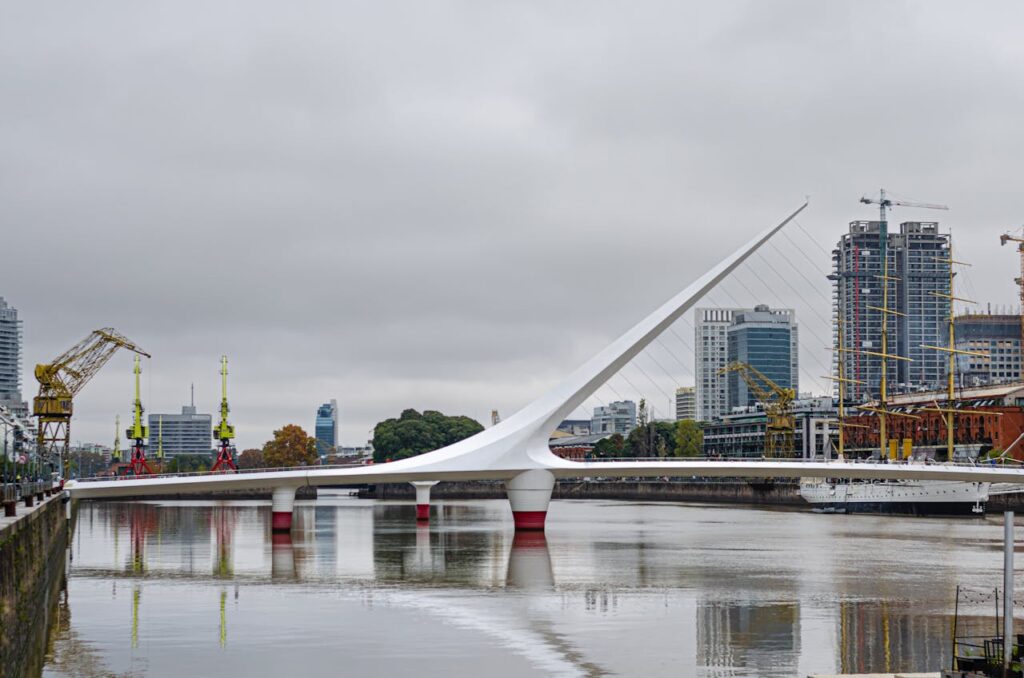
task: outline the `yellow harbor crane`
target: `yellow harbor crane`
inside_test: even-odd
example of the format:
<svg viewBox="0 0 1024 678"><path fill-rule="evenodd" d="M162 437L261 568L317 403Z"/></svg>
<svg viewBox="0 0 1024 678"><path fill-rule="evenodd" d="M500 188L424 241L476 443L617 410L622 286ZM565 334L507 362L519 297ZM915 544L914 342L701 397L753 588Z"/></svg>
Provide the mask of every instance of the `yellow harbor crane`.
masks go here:
<svg viewBox="0 0 1024 678"><path fill-rule="evenodd" d="M220 421L213 433L220 443L217 460L210 471L229 470L238 470L234 457L234 449L231 442L235 437L235 428L228 421L229 408L227 396L227 357L222 355L221 362L222 396L220 411Z"/></svg>
<svg viewBox="0 0 1024 678"><path fill-rule="evenodd" d="M146 475L152 475L153 471L146 458L146 446L149 435L149 427L145 424L143 419L144 409L141 402L140 383L141 368L140 360L137 355L134 360L135 394L133 405L133 422L131 427L126 430L126 436L133 442L129 466L131 473L137 476Z"/></svg>
<svg viewBox="0 0 1024 678"><path fill-rule="evenodd" d="M792 409L796 394L792 388L782 387L777 384L751 365L740 362L732 362L719 371L719 375L734 372L742 378L751 392L766 412L765 457L790 456L794 453L794 438L795 420Z"/></svg>
<svg viewBox="0 0 1024 678"><path fill-rule="evenodd" d="M120 434L120 419L119 415L115 415L115 435L114 446L111 455L111 460L116 463L120 463L121 459Z"/></svg>
<svg viewBox="0 0 1024 678"><path fill-rule="evenodd" d="M73 411L73 399L119 348L123 348L144 356L151 357L125 337L110 328L103 328L95 331L49 363L36 365L34 373L39 385L39 391L33 402L33 413L38 419L37 451L42 459L52 464L55 458L62 465L70 445L70 423Z"/></svg>

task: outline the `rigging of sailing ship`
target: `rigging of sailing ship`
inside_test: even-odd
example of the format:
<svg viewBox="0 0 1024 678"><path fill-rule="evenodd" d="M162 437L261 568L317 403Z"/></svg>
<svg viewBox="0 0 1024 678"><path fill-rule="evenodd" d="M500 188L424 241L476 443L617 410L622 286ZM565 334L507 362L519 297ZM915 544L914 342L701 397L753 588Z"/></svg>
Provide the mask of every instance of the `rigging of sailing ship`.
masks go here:
<svg viewBox="0 0 1024 678"><path fill-rule="evenodd" d="M890 407L888 364L890 360L913 362L910 357L889 351L889 321L906 315L890 306L891 290L900 280L890 274L889 266L886 210L895 204L945 209L944 206L891 202L882 191L878 200L861 199L880 206L879 239L880 273L874 277L881 282L881 302L879 306L868 305L867 309L878 313L881 330L878 351L844 346L844 320L840 315L841 304L837 304L835 360L837 367L835 376L827 377L837 383L838 401L838 443L836 451L840 460L846 457L845 428L868 428L863 424L846 421L846 385L868 386L864 380L848 378L845 372L844 352L878 358L880 376L877 399L873 403L856 405L856 409L877 415L878 458L892 462L927 463L923 458L915 462L910 438L890 438L890 417L920 420L920 415ZM800 493L816 510L831 512L853 512L956 515L983 514L990 484L936 481L839 481L806 479L801 482ZM966 264L953 259L951 239L933 260L948 266L949 278L947 292L929 291L930 295L948 300L947 323L948 346L921 344L921 348L946 352L948 356L946 375L947 390L945 407L940 407L936 398L931 407L917 408L923 412L934 412L943 414L946 433L946 458L951 461L956 458L955 435L956 416L979 411L958 409L955 403L956 355L986 355L980 352L957 350L955 343L955 302L973 303L954 295L954 266Z"/></svg>

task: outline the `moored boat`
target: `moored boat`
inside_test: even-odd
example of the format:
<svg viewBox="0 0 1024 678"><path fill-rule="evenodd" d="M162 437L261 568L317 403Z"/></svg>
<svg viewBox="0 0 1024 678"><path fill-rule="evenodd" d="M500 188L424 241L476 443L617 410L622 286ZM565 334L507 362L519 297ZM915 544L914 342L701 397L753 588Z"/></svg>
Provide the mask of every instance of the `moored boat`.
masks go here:
<svg viewBox="0 0 1024 678"><path fill-rule="evenodd" d="M885 480L860 481L813 479L803 479L800 485L800 496L814 508L827 512L898 514L902 515L979 516L984 514L989 495L990 483L983 482Z"/></svg>

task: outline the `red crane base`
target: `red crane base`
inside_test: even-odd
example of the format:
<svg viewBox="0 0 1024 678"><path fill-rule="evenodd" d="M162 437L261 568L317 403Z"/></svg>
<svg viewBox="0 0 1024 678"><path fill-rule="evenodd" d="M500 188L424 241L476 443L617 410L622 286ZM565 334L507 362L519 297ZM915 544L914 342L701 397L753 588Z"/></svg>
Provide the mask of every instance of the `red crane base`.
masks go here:
<svg viewBox="0 0 1024 678"><path fill-rule="evenodd" d="M232 450L230 446L223 443L218 451L218 455L215 463L211 469L211 472L233 470L237 470L237 466L234 460Z"/></svg>
<svg viewBox="0 0 1024 678"><path fill-rule="evenodd" d="M128 467L134 476L153 475L153 471L148 464L146 459L144 446L137 444L132 448L132 455Z"/></svg>

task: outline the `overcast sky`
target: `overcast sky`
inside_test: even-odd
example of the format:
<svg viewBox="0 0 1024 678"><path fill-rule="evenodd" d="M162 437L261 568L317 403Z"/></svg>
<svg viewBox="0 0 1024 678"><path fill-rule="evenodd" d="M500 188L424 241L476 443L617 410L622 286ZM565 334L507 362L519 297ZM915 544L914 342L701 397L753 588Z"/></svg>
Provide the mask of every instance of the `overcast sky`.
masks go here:
<svg viewBox="0 0 1024 678"><path fill-rule="evenodd" d="M858 198L882 186L912 199L950 204L951 211L900 210L892 221L938 219L953 230L958 257L975 262L960 290L984 302L1015 305L1017 258L996 236L1024 222L1021 159L1024 155L1024 6L1019 2L430 2L173 2L6 2L0 8L0 294L19 310L25 326L24 396L35 394L32 365L52 358L96 327L113 326L154 355L144 366L143 399L149 412L177 412L194 381L200 410L218 406L218 357L229 355L231 402L240 448L259 445L284 423L298 423L311 432L317 404L337 397L344 444L363 444L375 422L413 406L487 419L493 407L507 417L756 232L779 220L811 195L809 210L704 305L762 302L796 307L802 330L801 390L820 391L829 357L828 251L850 220L877 218ZM645 395L663 417L675 386L693 384L692 325L683 321L586 404ZM131 358L122 352L77 397L73 440L112 443L114 413L128 417L132 395Z"/></svg>

